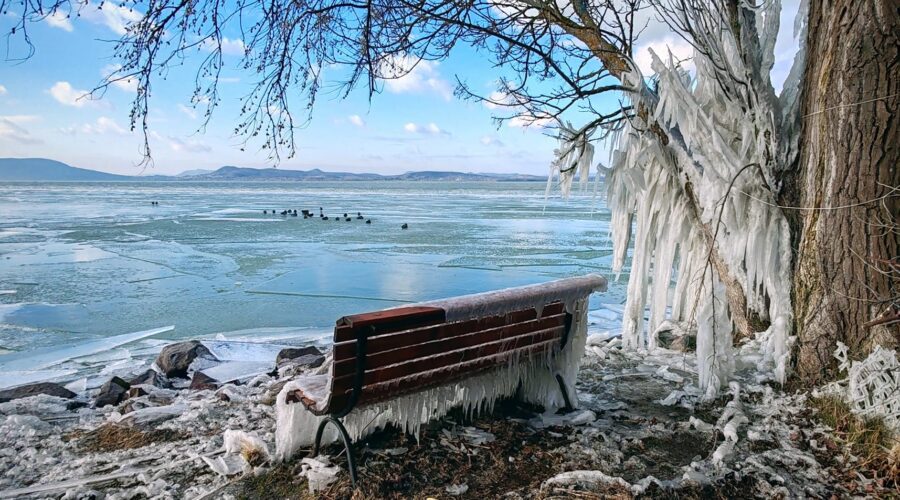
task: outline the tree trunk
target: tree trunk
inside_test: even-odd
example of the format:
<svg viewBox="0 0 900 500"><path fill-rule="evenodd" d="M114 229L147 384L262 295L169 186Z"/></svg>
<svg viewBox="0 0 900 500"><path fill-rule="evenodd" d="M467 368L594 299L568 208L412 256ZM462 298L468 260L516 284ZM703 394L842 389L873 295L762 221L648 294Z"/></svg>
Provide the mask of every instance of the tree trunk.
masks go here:
<svg viewBox="0 0 900 500"><path fill-rule="evenodd" d="M798 210L799 238L796 249L793 297L796 335L795 372L803 384L815 384L834 376L836 367L832 354L838 340L848 345L852 359L862 358L877 344L892 346L900 343L899 322L886 322L887 317L897 314L900 301L900 206L900 179L898 175L900 79L898 7L892 0L816 0L810 2L806 68L801 97L802 125L797 205L822 209Z"/></svg>

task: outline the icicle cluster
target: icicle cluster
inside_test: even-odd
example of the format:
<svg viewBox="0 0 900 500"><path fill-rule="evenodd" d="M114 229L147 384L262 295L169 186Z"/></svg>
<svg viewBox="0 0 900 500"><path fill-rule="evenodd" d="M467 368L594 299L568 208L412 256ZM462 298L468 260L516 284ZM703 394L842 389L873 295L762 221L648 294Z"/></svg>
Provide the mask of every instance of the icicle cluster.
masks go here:
<svg viewBox="0 0 900 500"><path fill-rule="evenodd" d="M656 95L649 94L637 69L626 75L624 84L643 91L631 94L634 109L650 109L649 122L637 116L619 132L607 180L613 242L613 270L618 276L626 261L629 243L634 237L634 248L623 327L623 344L630 349L655 349L657 328L667 320L696 324L698 332L697 351L701 388L712 398L732 375L732 323L724 288L708 259L710 249L701 224L715 237L716 250L745 293L747 310L772 325L753 339L762 352L758 368L782 383L786 376L791 338L790 265L791 254L788 223L773 197L773 151L778 151L777 122L779 104L773 93L762 96L754 85L723 85L723 72L737 80L753 78L753 68L747 66L733 34L724 27L702 41L718 50L694 54L695 75L689 73L670 60L666 64L651 51L658 84ZM566 126L560 130L560 147L550 170L559 172L562 191L567 194L577 167L584 181L590 165L581 165L586 138ZM775 0L758 7L759 50L754 63L763 72L762 87L768 86L780 6ZM671 140L665 146L648 128L651 122L659 125ZM649 324L645 325L645 309L649 303Z"/></svg>
<svg viewBox="0 0 900 500"><path fill-rule="evenodd" d="M589 181L590 171L594 155L594 146L589 141L589 136L581 131L575 130L571 124L560 124L558 133L559 147L554 150L554 159L551 163L545 195L549 196L554 176L558 179L559 187L563 197L568 197L575 178L578 177L581 188L584 189Z"/></svg>

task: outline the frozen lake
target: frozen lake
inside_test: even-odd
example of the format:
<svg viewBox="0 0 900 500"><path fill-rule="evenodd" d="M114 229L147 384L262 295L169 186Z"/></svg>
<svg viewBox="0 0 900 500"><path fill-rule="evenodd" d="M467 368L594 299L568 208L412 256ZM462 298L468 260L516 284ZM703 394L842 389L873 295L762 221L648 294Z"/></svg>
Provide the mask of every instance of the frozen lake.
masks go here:
<svg viewBox="0 0 900 500"><path fill-rule="evenodd" d="M8 183L0 187L0 350L24 352L63 345L75 346L107 337L171 325L175 328L152 337L158 339L211 337L269 339L321 336L342 316L411 302L534 283L593 271L610 277L610 292L592 300L617 304L624 301L624 280L615 284L610 273L609 213L600 195L576 194L566 202L555 193L545 201L543 183L440 183L383 181L330 183ZM262 210L309 209L317 214L321 206L331 220L264 215ZM358 211L373 222L333 220L346 212L354 217Z"/></svg>

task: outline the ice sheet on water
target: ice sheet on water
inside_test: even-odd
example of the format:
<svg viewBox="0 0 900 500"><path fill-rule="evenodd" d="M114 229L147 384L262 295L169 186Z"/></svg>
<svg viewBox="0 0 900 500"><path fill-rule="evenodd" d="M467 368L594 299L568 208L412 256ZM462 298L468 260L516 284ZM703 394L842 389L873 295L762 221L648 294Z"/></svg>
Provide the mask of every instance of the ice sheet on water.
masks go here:
<svg viewBox="0 0 900 500"><path fill-rule="evenodd" d="M614 321L620 320L622 314L615 311L603 308L605 309L596 310L588 312L588 316L590 320Z"/></svg>
<svg viewBox="0 0 900 500"><path fill-rule="evenodd" d="M67 369L60 369L58 370L37 370L15 371L0 371L0 389L10 388L32 383L57 380L75 374L77 370Z"/></svg>
<svg viewBox="0 0 900 500"><path fill-rule="evenodd" d="M217 333L211 336L216 340L234 341L260 343L267 342L289 342L297 340L310 341L326 341L330 344L331 339L333 332L333 328L309 327L264 327L221 332Z"/></svg>
<svg viewBox="0 0 900 500"><path fill-rule="evenodd" d="M120 335L63 347L52 347L14 353L0 356L0 370L8 371L25 370L37 370L57 365L69 360L80 357L103 352L134 341L175 330L173 325L159 328Z"/></svg>
<svg viewBox="0 0 900 500"><path fill-rule="evenodd" d="M19 251L6 254L6 264L15 266L75 263L84 263L104 259L115 258L115 254L85 243L72 244L72 243L43 241L35 245L30 245Z"/></svg>
<svg viewBox="0 0 900 500"><path fill-rule="evenodd" d="M260 210L256 209L227 208L210 211L212 212L209 213L223 215L248 214L258 214ZM201 212L200 214L195 214L198 216L202 216L207 214Z"/></svg>
<svg viewBox="0 0 900 500"><path fill-rule="evenodd" d="M228 361L209 368L203 369L202 372L216 380L222 382L227 382L246 379L254 376L272 371L275 366L275 359L274 355L269 361Z"/></svg>
<svg viewBox="0 0 900 500"><path fill-rule="evenodd" d="M284 222L286 219L263 218L241 217L208 217L199 217L192 220L199 221L209 221L232 222Z"/></svg>
<svg viewBox="0 0 900 500"><path fill-rule="evenodd" d="M3 289L5 290L0 290L0 295L13 295L17 293L17 290L11 289Z"/></svg>

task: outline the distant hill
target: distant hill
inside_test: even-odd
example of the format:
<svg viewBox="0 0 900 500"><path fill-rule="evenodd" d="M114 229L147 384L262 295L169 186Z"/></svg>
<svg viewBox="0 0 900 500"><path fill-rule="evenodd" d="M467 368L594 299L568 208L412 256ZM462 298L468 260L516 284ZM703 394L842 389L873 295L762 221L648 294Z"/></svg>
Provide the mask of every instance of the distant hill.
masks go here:
<svg viewBox="0 0 900 500"><path fill-rule="evenodd" d="M467 173L447 171L415 171L393 176L385 177L394 180L427 181L546 181L546 177L524 174L500 174L478 173Z"/></svg>
<svg viewBox="0 0 900 500"><path fill-rule="evenodd" d="M113 181L132 180L132 177L112 174L73 167L61 162L39 158L0 158L0 180L7 181Z"/></svg>
<svg viewBox="0 0 900 500"><path fill-rule="evenodd" d="M272 168L257 169L232 166L225 166L213 171L200 169L184 171L176 176L155 175L151 176L129 176L112 174L73 167L58 161L35 158L24 159L10 158L0 158L0 181L228 181L232 180L255 181L369 181L391 180L424 181L545 181L546 177L522 174L501 174L424 171L409 172L398 175L384 175L372 173L328 172L316 168L307 171Z"/></svg>
<svg viewBox="0 0 900 500"><path fill-rule="evenodd" d="M260 169L225 166L213 172L200 176L195 176L194 179L215 180L227 180L231 179L248 180L274 180L278 181L287 180L321 181L352 180L380 180L386 177L378 174L362 174L339 172L326 172L319 169L314 169L305 171L273 168Z"/></svg>
<svg viewBox="0 0 900 500"><path fill-rule="evenodd" d="M193 169L191 170L184 171L176 175L176 177L191 177L208 174L213 172L213 170L203 169Z"/></svg>

